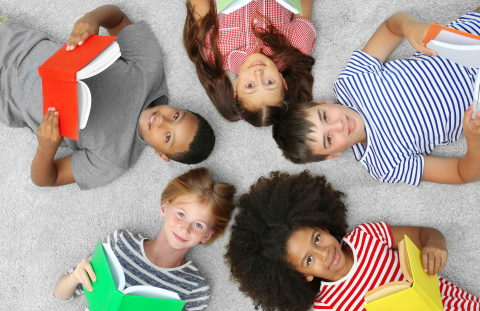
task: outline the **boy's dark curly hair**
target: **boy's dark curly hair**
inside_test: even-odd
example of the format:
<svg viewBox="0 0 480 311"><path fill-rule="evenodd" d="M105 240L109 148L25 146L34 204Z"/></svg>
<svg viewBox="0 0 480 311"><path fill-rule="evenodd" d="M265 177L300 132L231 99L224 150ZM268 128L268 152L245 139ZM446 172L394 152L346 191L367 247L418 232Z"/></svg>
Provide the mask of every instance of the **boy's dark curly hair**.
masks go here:
<svg viewBox="0 0 480 311"><path fill-rule="evenodd" d="M190 112L197 118L198 122L198 127L195 135L192 141L189 146L187 151L183 152L178 152L172 155L167 155L170 159L184 164L197 164L207 159L213 150L215 143L215 135L213 130L209 123L200 115L192 111L188 110Z"/></svg>
<svg viewBox="0 0 480 311"><path fill-rule="evenodd" d="M287 262L287 243L289 239L296 230L308 226L314 226L328 229L339 241L346 233L347 226L346 217L346 208L342 200L345 195L328 184L324 176L312 176L307 170L299 174L291 175L287 173L275 172L270 173L269 177L262 177L251 187L249 192L242 195L239 202L239 212L232 227L230 240L225 257L230 269L233 279L239 282L239 289L252 299L256 308L261 307L264 311L307 310L312 306L320 285L321 279L316 278L311 282L304 282L304 275L294 270L292 265Z"/></svg>

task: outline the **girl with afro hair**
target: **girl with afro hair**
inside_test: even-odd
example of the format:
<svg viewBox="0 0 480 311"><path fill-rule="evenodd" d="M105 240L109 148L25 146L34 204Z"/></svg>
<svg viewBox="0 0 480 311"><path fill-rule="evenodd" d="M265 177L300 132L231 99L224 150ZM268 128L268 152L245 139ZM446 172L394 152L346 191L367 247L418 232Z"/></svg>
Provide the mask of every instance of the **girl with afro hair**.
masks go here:
<svg viewBox="0 0 480 311"><path fill-rule="evenodd" d="M312 307L323 310L364 310L364 296L367 291L393 281L405 281L400 266L396 248L406 234L422 252L422 262L425 272L432 276L443 270L447 259L447 251L445 237L436 229L420 227L390 226L384 222L360 224L347 235L346 208L343 202L344 194L331 186L323 176L312 176L307 170L300 174L292 175L273 171L268 177L261 177L239 200L239 212L232 227L230 241L225 256L234 280L239 283L239 289L253 300L254 305L266 311L307 310ZM480 300L440 277L439 284L445 310L479 310Z"/></svg>

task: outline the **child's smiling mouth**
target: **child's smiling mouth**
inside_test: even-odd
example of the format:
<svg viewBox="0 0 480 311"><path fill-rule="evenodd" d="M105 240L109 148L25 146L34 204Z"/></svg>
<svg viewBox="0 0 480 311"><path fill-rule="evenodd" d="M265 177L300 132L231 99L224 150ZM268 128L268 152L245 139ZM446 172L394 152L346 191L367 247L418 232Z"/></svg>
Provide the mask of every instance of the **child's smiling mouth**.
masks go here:
<svg viewBox="0 0 480 311"><path fill-rule="evenodd" d="M350 135L353 131L355 128L355 124L353 120L347 116L346 117L346 118L348 122L349 126L348 135Z"/></svg>
<svg viewBox="0 0 480 311"><path fill-rule="evenodd" d="M176 234L173 232L172 232L175 238L180 242L182 242L182 243L187 241L187 240L180 237Z"/></svg>
<svg viewBox="0 0 480 311"><path fill-rule="evenodd" d="M266 66L265 64L260 61L256 61L252 63L248 68L254 67L257 66Z"/></svg>
<svg viewBox="0 0 480 311"><path fill-rule="evenodd" d="M332 257L332 260L329 266L329 268L330 268L334 266L339 262L340 258L339 254L336 249L334 249L334 253Z"/></svg>
<svg viewBox="0 0 480 311"><path fill-rule="evenodd" d="M147 122L149 130L150 130L152 125L157 112L150 114L147 119Z"/></svg>

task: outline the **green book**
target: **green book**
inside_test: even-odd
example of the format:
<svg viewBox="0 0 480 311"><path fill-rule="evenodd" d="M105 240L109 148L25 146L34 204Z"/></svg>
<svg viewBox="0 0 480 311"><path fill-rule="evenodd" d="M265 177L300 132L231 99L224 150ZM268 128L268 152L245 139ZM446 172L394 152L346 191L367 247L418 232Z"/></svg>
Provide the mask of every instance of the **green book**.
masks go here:
<svg viewBox="0 0 480 311"><path fill-rule="evenodd" d="M97 281L92 283L93 291L90 292L84 288L85 295L87 300L90 311L130 311L137 310L182 311L185 302L180 300L178 294L170 291L146 285L134 286L125 289L125 276L122 268L111 248L108 244L102 244L99 239L91 259L91 265L96 275Z"/></svg>
<svg viewBox="0 0 480 311"><path fill-rule="evenodd" d="M224 14L228 14L246 5L253 0L216 0L217 10L217 14L223 13ZM295 14L301 14L302 16L301 0L276 0L278 3Z"/></svg>

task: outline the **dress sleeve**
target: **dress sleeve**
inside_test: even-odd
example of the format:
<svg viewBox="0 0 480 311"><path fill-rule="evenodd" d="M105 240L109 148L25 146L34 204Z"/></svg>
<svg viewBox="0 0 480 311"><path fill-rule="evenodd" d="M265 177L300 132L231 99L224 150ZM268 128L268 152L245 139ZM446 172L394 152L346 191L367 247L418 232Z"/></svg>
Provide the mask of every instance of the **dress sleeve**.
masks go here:
<svg viewBox="0 0 480 311"><path fill-rule="evenodd" d="M312 22L306 19L302 18L295 18L290 22L285 24L278 29L280 33L284 35L294 47L306 55L310 55L312 53L315 46L316 38L316 31L315 27Z"/></svg>
<svg viewBox="0 0 480 311"><path fill-rule="evenodd" d="M74 151L71 164L72 166L72 172L76 182L81 190L89 190L109 183L120 176L127 171L126 169L116 166L110 162L98 156L93 152L87 149L83 149Z"/></svg>
<svg viewBox="0 0 480 311"><path fill-rule="evenodd" d="M357 228L376 239L388 246L390 248L394 247L393 246L393 239L390 228L388 224L384 222L378 222L374 223L365 223L358 226Z"/></svg>

